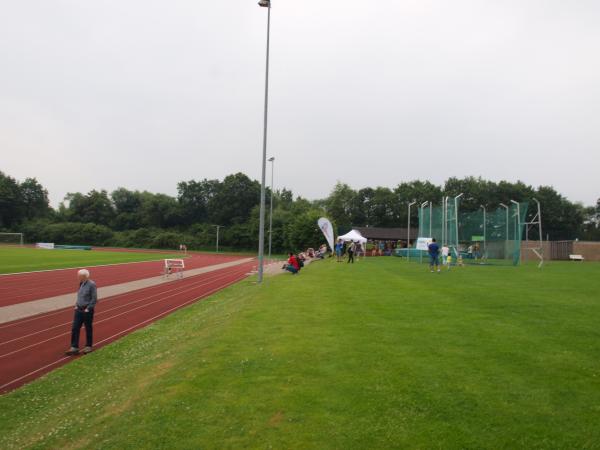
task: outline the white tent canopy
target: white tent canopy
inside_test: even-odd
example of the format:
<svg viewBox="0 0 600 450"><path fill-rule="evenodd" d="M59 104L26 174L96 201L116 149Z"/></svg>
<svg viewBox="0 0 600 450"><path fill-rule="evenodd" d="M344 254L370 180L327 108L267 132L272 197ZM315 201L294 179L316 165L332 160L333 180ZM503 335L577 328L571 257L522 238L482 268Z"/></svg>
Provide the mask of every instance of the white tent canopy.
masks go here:
<svg viewBox="0 0 600 450"><path fill-rule="evenodd" d="M344 241L357 241L361 243L366 243L367 239L362 236L358 231L354 229L343 235L338 236L338 239L340 239Z"/></svg>

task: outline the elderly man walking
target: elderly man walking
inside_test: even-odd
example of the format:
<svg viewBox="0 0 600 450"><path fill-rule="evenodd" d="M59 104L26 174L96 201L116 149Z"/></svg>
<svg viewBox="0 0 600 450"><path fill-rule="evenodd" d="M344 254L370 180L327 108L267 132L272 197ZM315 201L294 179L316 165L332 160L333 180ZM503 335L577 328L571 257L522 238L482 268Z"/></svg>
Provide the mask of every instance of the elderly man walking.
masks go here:
<svg viewBox="0 0 600 450"><path fill-rule="evenodd" d="M79 339L81 326L85 324L86 336L86 346L82 352L86 354L92 351L93 337L93 324L94 309L97 302L97 290L95 282L89 279L90 274L88 270L84 269L78 271L79 287L72 326L71 339L71 348L65 353L68 355L75 355L79 353Z"/></svg>

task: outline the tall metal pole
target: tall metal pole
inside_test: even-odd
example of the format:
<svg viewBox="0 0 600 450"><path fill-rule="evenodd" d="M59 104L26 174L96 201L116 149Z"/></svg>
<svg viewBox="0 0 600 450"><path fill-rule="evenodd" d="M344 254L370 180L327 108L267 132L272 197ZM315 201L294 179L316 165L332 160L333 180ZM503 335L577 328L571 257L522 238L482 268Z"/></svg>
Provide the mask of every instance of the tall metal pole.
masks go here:
<svg viewBox="0 0 600 450"><path fill-rule="evenodd" d="M446 218L446 212L447 214L446 207L446 198L444 195L442 198L442 245L446 245L447 241Z"/></svg>
<svg viewBox="0 0 600 450"><path fill-rule="evenodd" d="M520 255L520 241L521 237L520 210L520 203L511 199L510 202L516 205L517 210L516 214L515 229L515 233L514 237L515 241L515 244L519 243L519 257ZM518 240L517 238L518 235ZM520 257L519 260L521 259Z"/></svg>
<svg viewBox="0 0 600 450"><path fill-rule="evenodd" d="M275 158L272 157L267 160L271 163L272 167L271 180L270 208L269 227L269 234L268 257L268 261L271 262L272 239L272 230L273 208L273 190L274 168L274 162Z"/></svg>
<svg viewBox="0 0 600 450"><path fill-rule="evenodd" d="M431 200L429 203L429 217L430 215L429 222L429 236L431 239L432 235L432 214L433 204Z"/></svg>
<svg viewBox="0 0 600 450"><path fill-rule="evenodd" d="M456 242L456 247L457 259L458 257L458 252L459 252L458 248L459 244L458 215L458 199L463 196L463 193L460 193L460 194L454 197L455 214Z"/></svg>
<svg viewBox="0 0 600 450"><path fill-rule="evenodd" d="M541 207L540 202L535 198L533 198L537 205L538 211L539 231L539 235L540 251L542 252L542 256L544 253L543 239L542 228Z"/></svg>
<svg viewBox="0 0 600 450"><path fill-rule="evenodd" d="M411 222L410 220L411 218L410 214L411 210L411 206L415 204L417 202L415 201L408 203L408 210L407 231L407 262L411 261L410 260L410 226Z"/></svg>
<svg viewBox="0 0 600 450"><path fill-rule="evenodd" d="M444 226L445 244L447 245L449 244L448 221L448 204L449 196L445 196L444 199Z"/></svg>
<svg viewBox="0 0 600 450"><path fill-rule="evenodd" d="M500 207L501 205L506 211L506 233L504 250L505 258L506 260L507 252L507 246L509 239L509 206L503 203L500 203Z"/></svg>
<svg viewBox="0 0 600 450"><path fill-rule="evenodd" d="M506 239L508 242L509 230L509 206L503 203L500 203L500 206L504 207L506 210Z"/></svg>
<svg viewBox="0 0 600 450"><path fill-rule="evenodd" d="M214 225L216 228L216 251L218 254L219 250L219 231L222 226L218 225Z"/></svg>
<svg viewBox="0 0 600 450"><path fill-rule="evenodd" d="M428 204L430 202L426 201L422 203L421 202L420 209L420 232L425 233L425 231L422 224L423 224L425 215L424 206ZM421 251L419 252L420 256L420 263L422 263L423 252ZM424 237L422 236L417 236L420 237Z"/></svg>
<svg viewBox="0 0 600 450"><path fill-rule="evenodd" d="M265 190L267 141L268 109L268 97L269 75L269 61L270 39L270 16L271 4L270 0L260 0L258 4L262 7L267 7L268 11L267 30L266 55L265 78L264 120L263 135L262 169L261 180L260 206L259 229L258 268L258 283L262 283L263 279L264 263L265 205Z"/></svg>
<svg viewBox="0 0 600 450"><path fill-rule="evenodd" d="M483 210L483 252L484 256L485 256L487 252L486 239L486 209L484 205L480 205L480 209L481 207Z"/></svg>

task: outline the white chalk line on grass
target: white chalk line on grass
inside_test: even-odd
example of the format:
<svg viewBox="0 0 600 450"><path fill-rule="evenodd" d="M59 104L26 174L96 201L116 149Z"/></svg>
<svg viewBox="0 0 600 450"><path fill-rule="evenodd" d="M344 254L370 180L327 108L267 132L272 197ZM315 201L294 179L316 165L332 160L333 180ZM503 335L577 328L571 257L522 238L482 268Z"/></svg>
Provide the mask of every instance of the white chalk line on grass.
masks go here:
<svg viewBox="0 0 600 450"><path fill-rule="evenodd" d="M200 296L194 299L172 308L157 315L149 319L147 319L125 330L123 330L113 335L98 342L96 345L100 345L105 342L110 340L146 323L154 320L177 309L181 308L206 297L235 283L247 277L247 275L237 277L229 283L207 292ZM6 383L0 387L0 391L9 386L18 382L23 379L28 377L68 359L72 359L71 355L59 359L53 362L19 377Z"/></svg>

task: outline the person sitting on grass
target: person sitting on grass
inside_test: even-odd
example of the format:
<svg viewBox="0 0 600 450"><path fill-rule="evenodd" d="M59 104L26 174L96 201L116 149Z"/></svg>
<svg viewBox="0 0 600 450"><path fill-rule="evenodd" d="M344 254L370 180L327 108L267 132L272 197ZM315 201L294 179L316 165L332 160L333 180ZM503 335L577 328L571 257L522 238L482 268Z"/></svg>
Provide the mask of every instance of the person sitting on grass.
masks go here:
<svg viewBox="0 0 600 450"><path fill-rule="evenodd" d="M434 273L434 265L436 268L438 273L440 272L439 261L439 256L440 248L434 237L431 242L428 246L428 251L430 259L430 271Z"/></svg>
<svg viewBox="0 0 600 450"><path fill-rule="evenodd" d="M287 262L283 267L283 269L288 271L292 273L294 275L299 273L300 267L298 260L294 254L290 252L289 254L289 258Z"/></svg>

